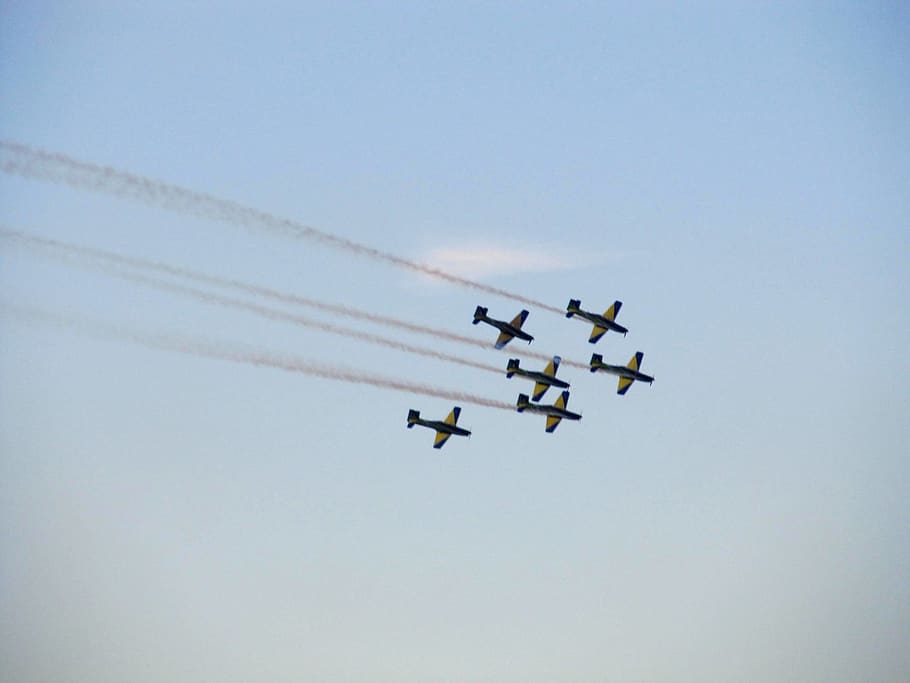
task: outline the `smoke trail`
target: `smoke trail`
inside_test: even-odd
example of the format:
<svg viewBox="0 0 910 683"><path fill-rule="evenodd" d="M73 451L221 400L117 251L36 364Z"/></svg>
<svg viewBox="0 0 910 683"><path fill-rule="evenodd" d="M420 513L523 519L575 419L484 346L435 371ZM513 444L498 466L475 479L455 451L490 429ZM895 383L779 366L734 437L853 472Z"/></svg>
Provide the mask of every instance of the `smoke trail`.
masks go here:
<svg viewBox="0 0 910 683"><path fill-rule="evenodd" d="M21 144L8 141L0 141L0 148L14 157L1 161L0 169L8 173L65 184L77 189L86 189L141 201L174 211L298 238L307 239L460 285L560 314L565 313L561 309L521 295L461 277L426 264L415 262L358 242L233 202L115 169L80 161L62 154L37 150Z"/></svg>
<svg viewBox="0 0 910 683"><path fill-rule="evenodd" d="M57 240L39 237L0 227L0 238L12 240L31 246L43 247L65 253L133 268L160 272L207 284L234 289L285 303L304 306L357 319L406 330L484 349L492 348L488 342L431 327L338 304L329 303L233 279L223 278L140 258L130 257L99 249L81 246ZM506 352L547 361L551 359L550 355L523 349L519 351L504 348L499 350ZM588 369L588 365L574 361L563 359L564 366Z"/></svg>
<svg viewBox="0 0 910 683"><path fill-rule="evenodd" d="M233 279L220 277L162 263L123 255L108 251L26 234L18 231L0 227L0 237L80 255L138 269L152 270L215 286L234 289L284 303L308 307L323 311L387 326L395 327L416 333L486 349L490 348L490 343L444 330L339 304L326 302Z"/></svg>
<svg viewBox="0 0 910 683"><path fill-rule="evenodd" d="M211 341L158 334L122 327L87 318L81 318L21 307L0 301L0 312L23 321L60 327L91 336L119 340L150 348L263 367L269 367L321 378L358 384L429 396L511 411L515 409L512 404L468 393L366 373L358 370L322 364L287 354L274 353L242 345L229 345Z"/></svg>
<svg viewBox="0 0 910 683"><path fill-rule="evenodd" d="M91 265L119 278L220 306L242 310L270 319L294 324L341 336L357 339L369 343L486 371L499 375L504 371L500 368L424 347L412 345L362 331L315 320L294 314L238 299L136 273L131 273L97 263Z"/></svg>

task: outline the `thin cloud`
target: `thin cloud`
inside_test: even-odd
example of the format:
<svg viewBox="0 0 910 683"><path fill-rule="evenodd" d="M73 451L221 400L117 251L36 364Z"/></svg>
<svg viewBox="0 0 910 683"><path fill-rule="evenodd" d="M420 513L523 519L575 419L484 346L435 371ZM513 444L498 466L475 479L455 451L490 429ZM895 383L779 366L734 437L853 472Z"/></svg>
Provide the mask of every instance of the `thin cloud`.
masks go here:
<svg viewBox="0 0 910 683"><path fill-rule="evenodd" d="M523 273L548 272L581 268L605 260L604 255L585 253L579 250L560 247L546 248L507 247L492 245L463 245L451 247L437 247L429 250L422 255L421 260L434 267L455 273L462 277L485 278Z"/></svg>

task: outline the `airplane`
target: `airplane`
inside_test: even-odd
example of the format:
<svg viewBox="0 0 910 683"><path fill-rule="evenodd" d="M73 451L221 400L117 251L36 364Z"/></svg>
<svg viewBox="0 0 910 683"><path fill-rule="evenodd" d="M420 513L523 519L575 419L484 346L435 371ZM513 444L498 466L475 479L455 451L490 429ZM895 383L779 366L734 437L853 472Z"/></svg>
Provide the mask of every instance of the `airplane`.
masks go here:
<svg viewBox="0 0 910 683"><path fill-rule="evenodd" d="M620 395L624 395L635 380L646 382L650 384L654 381L654 378L639 371L643 355L642 351L635 354L626 366L608 364L604 363L600 354L593 354L590 363L590 372L594 373L600 371L619 376L619 381L617 393Z"/></svg>
<svg viewBox="0 0 910 683"><path fill-rule="evenodd" d="M568 388L570 384L562 380L557 379L555 376L561 360L560 356L554 356L552 360L542 372L531 371L519 368L519 359L512 359L508 360L506 377L510 378L515 374L535 381L534 393L532 395L532 401L540 401L547 390L550 386L561 388Z"/></svg>
<svg viewBox="0 0 910 683"><path fill-rule="evenodd" d="M477 306L472 324L476 325L480 322L484 322L493 326L500 330L500 334L495 343L495 349L502 349L513 337L517 337L530 343L534 338L522 330L521 327L525 321L529 313L527 310L523 310L509 323L491 318L487 316L488 308Z"/></svg>
<svg viewBox="0 0 910 683"><path fill-rule="evenodd" d="M407 428L412 428L415 424L436 430L436 436L433 448L440 449L452 435L466 436L470 437L471 433L469 430L456 426L457 421L461 411L461 407L455 406L444 421L437 421L421 419L419 411L411 409L409 411L407 421Z"/></svg>
<svg viewBox="0 0 910 683"><path fill-rule="evenodd" d="M580 300L571 299L568 303L566 317L570 318L577 315L593 323L594 327L589 339L589 343L595 344L608 330L612 330L621 333L625 336L628 331L625 327L615 322L615 318L618 314L622 306L622 302L617 300L601 315L586 311L580 308Z"/></svg>
<svg viewBox="0 0 910 683"><path fill-rule="evenodd" d="M580 414L569 411L566 408L569 397L569 391L563 391L561 395L553 405L537 404L529 403L528 396L524 394L519 395L517 403L517 408L518 412L530 411L545 414L547 415L546 427L545 432L552 433L556 428L562 419L579 420L583 417Z"/></svg>

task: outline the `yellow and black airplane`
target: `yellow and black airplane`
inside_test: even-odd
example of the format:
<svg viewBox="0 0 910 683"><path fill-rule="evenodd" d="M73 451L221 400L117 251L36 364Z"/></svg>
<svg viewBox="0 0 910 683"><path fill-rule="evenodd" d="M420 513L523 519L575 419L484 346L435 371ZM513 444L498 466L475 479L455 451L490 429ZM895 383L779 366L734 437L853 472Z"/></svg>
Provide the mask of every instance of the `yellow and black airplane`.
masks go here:
<svg viewBox="0 0 910 683"><path fill-rule="evenodd" d="M436 436L433 448L440 449L453 434L461 436L470 436L471 432L469 430L456 426L457 421L461 411L461 407L455 406L448 416L442 421L425 420L420 418L420 413L416 410L410 409L408 414L407 423L407 428L412 428L415 424L436 430Z"/></svg>
<svg viewBox="0 0 910 683"><path fill-rule="evenodd" d="M550 386L561 388L568 388L570 384L562 380L557 379L555 376L561 360L560 356L554 356L552 360L542 372L532 371L519 368L519 359L509 359L507 366L506 378L510 378L515 374L535 381L534 392L531 397L533 401L540 401L547 390Z"/></svg>
<svg viewBox="0 0 910 683"><path fill-rule="evenodd" d="M576 315L593 323L594 327L589 338L589 343L595 343L609 330L615 331L624 335L628 332L627 328L615 322L615 318L618 314L622 306L622 302L617 300L601 315L586 311L580 308L581 301L572 299L568 302L566 317L570 318Z"/></svg>
<svg viewBox="0 0 910 683"><path fill-rule="evenodd" d="M473 322L474 326L480 322L484 322L500 330L500 334L495 343L495 348L500 349L504 347L512 338L517 337L530 343L533 341L533 337L522 330L521 328L529 313L527 310L523 310L509 323L488 317L487 313L488 309L477 305L474 315Z"/></svg>
<svg viewBox="0 0 910 683"><path fill-rule="evenodd" d="M552 433L563 419L579 420L583 417L579 414L566 410L569 397L569 391L563 391L561 395L553 405L549 405L533 404L529 402L527 395L523 394L518 395L517 408L518 412L530 411L547 415L545 432Z"/></svg>
<svg viewBox="0 0 910 683"><path fill-rule="evenodd" d="M590 372L594 373L600 371L619 376L619 380L617 394L624 395L635 380L649 383L650 384L654 381L653 377L643 373L639 370L643 356L643 352L637 352L626 366L608 364L604 363L600 354L593 354L590 363Z"/></svg>

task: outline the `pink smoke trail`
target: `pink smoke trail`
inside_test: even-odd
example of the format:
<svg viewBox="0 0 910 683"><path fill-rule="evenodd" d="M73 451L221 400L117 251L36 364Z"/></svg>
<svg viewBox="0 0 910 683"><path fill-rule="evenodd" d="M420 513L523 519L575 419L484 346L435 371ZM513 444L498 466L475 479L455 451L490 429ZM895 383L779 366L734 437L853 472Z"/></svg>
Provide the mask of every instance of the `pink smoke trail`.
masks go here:
<svg viewBox="0 0 910 683"><path fill-rule="evenodd" d="M493 348L488 342L431 327L338 304L325 302L295 294L287 293L234 279L223 278L149 260L127 256L104 250L77 245L63 241L34 236L18 231L0 227L0 237L32 246L44 247L72 255L109 262L117 265L169 274L198 282L241 291L286 303L308 307L344 316L406 330L484 349ZM546 361L552 359L549 355L524 349L500 349L504 352ZM564 359L563 364L570 367L589 369L586 364Z"/></svg>
<svg viewBox="0 0 910 683"><path fill-rule="evenodd" d="M0 301L0 313L29 323L55 326L98 338L115 339L158 350L162 350L262 367L269 367L315 377L429 396L511 411L515 409L512 404L472 394L419 383L415 383L352 369L318 363L287 354L276 353L241 345L230 345L218 342L160 334L127 328L96 320L27 308Z"/></svg>

